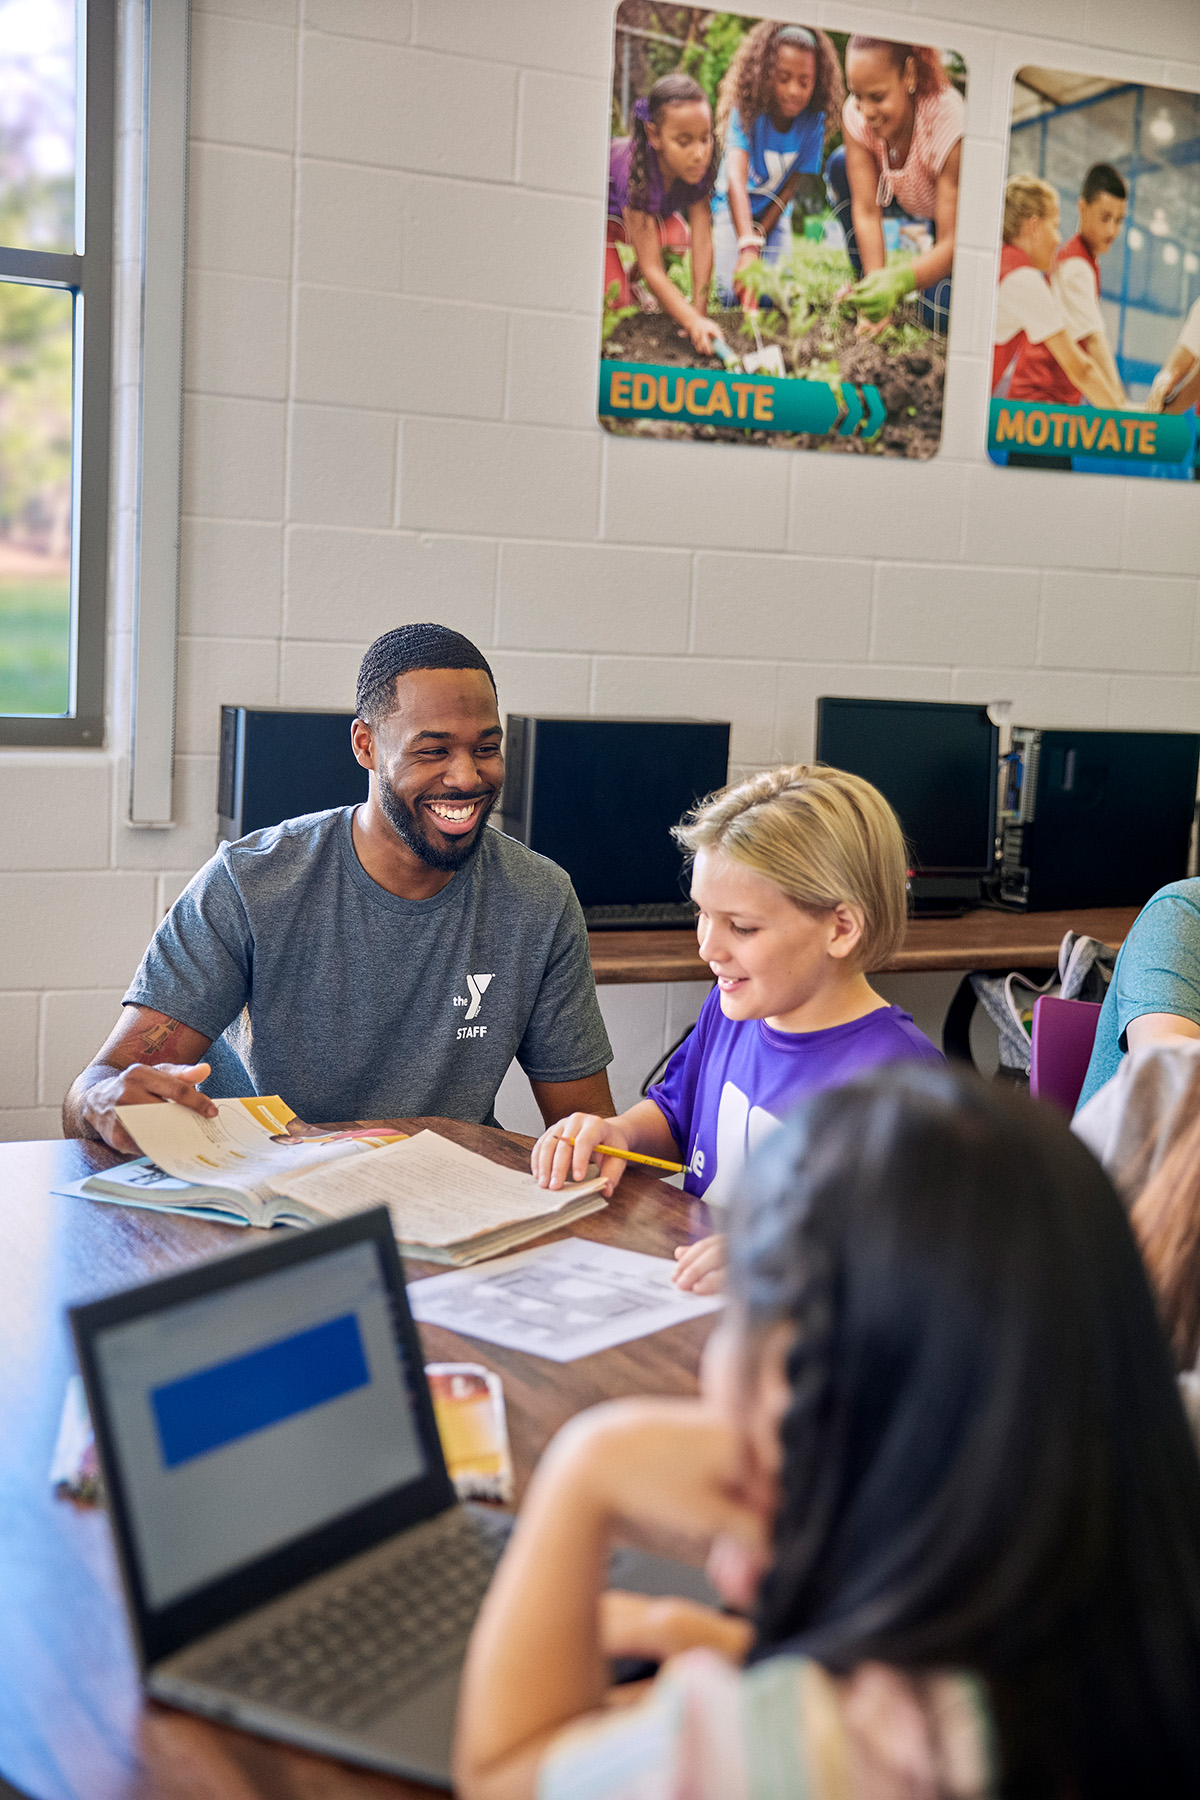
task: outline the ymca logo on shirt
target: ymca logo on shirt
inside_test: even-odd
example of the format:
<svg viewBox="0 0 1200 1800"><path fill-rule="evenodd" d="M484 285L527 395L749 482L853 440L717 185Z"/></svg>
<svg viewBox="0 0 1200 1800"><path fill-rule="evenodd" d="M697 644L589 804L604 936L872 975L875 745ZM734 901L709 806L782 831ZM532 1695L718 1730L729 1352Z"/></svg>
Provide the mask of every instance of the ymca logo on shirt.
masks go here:
<svg viewBox="0 0 1200 1800"><path fill-rule="evenodd" d="M487 1034L487 1025L469 1024L479 1014L484 994L495 977L492 973L467 974L466 979L470 998L457 995L452 1000L453 1007L467 1007L464 1025L458 1028L456 1035L458 1040L479 1038Z"/></svg>
<svg viewBox="0 0 1200 1800"><path fill-rule="evenodd" d="M709 1185L704 1189L703 1198L708 1205L727 1206L732 1200L734 1187L747 1159L780 1124L780 1120L764 1108L750 1105L748 1097L731 1080L723 1084L718 1110L715 1156L716 1170ZM705 1167L705 1154L697 1144L689 1166L694 1174L702 1177Z"/></svg>
<svg viewBox="0 0 1200 1800"><path fill-rule="evenodd" d="M763 148L762 159L765 166L766 180L761 183L751 183L754 194L774 194L779 192L798 159L798 151L783 153L777 150Z"/></svg>

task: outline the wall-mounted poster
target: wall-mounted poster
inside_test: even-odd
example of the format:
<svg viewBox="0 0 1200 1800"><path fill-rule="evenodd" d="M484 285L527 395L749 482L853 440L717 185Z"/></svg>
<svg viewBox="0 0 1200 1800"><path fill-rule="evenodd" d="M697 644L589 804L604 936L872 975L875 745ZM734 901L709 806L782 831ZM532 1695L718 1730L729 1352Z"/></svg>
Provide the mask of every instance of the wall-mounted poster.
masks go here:
<svg viewBox="0 0 1200 1800"><path fill-rule="evenodd" d="M941 431L966 78L961 57L940 48L650 0L622 0L616 13L599 397L600 422L613 433L927 459L937 452Z"/></svg>
<svg viewBox="0 0 1200 1800"><path fill-rule="evenodd" d="M995 315L988 453L994 462L1015 466L1188 479L1196 475L1196 404L1200 399L1200 95L1035 67L1021 68L1014 85Z"/></svg>

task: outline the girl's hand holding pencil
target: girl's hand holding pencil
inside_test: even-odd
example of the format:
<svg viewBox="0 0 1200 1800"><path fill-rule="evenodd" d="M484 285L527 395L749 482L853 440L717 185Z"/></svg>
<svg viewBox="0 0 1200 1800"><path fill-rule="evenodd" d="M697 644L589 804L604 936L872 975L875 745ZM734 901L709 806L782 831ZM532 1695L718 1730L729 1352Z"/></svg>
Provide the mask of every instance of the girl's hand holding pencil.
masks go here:
<svg viewBox="0 0 1200 1800"><path fill-rule="evenodd" d="M621 1179L627 1163L632 1162L666 1174L681 1174L685 1165L674 1159L680 1154L665 1117L652 1100L646 1098L615 1119L577 1112L551 1126L536 1143L531 1155L532 1174L540 1186L559 1190L568 1180L585 1180L590 1159L595 1157L606 1183L604 1192L609 1198Z"/></svg>
<svg viewBox="0 0 1200 1800"><path fill-rule="evenodd" d="M605 1195L610 1198L624 1171L628 1148L622 1128L616 1120L582 1113L575 1113L550 1127L536 1143L531 1154L531 1170L539 1186L554 1190L561 1189L568 1181L586 1179L589 1162L595 1154L599 1163L599 1172L605 1179ZM609 1152L606 1156L600 1149L602 1140Z"/></svg>

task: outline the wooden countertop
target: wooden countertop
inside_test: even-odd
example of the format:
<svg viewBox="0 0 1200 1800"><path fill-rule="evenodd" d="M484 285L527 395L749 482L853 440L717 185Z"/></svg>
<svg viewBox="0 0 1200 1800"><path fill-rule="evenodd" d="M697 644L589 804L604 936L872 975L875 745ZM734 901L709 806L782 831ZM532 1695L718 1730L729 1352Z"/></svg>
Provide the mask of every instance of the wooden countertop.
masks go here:
<svg viewBox="0 0 1200 1800"><path fill-rule="evenodd" d="M911 972L1055 967L1062 938L1071 929L1117 947L1123 941L1140 909L1131 907L1027 914L982 908L955 919L919 919L910 921L902 948L886 966L887 972ZM598 985L712 980L711 972L698 956L695 933L688 930L609 930L589 933L592 964Z"/></svg>

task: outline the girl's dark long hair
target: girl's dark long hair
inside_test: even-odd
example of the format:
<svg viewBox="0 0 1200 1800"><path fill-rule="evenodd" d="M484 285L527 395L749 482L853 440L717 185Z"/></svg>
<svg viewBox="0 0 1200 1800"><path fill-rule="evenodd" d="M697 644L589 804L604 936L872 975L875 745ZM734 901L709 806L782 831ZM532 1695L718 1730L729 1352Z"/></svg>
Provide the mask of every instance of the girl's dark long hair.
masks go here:
<svg viewBox="0 0 1200 1800"><path fill-rule="evenodd" d="M1200 1473L1147 1282L1124 1212L1102 1170L1050 1111L946 1069L912 1063L817 1097L770 1139L747 1169L731 1232L730 1296L751 1330L793 1322L775 1561L760 1591L757 1656L785 1649L814 1656L836 1672L870 1659L913 1670L953 1667L978 1673L992 1697L1003 1794L1059 1797L1200 1793Z"/></svg>
<svg viewBox="0 0 1200 1800"><path fill-rule="evenodd" d="M657 127L666 108L673 104L709 103L707 95L697 82L685 74L678 72L663 77L654 84L646 101L635 106L631 125L632 149L628 189L628 204L634 211L654 211L654 198L651 194L649 177L651 148L646 133L647 122L653 122ZM710 192L716 180L719 164L719 152L714 132L712 151L705 175L697 186L697 191ZM673 185L661 170L662 200Z"/></svg>
<svg viewBox="0 0 1200 1800"><path fill-rule="evenodd" d="M742 128L749 139L758 118L769 109L776 61L781 42L797 41L797 28L786 23L764 20L752 27L743 38L721 82L718 94L717 135L724 144L730 115L736 106ZM841 66L833 42L824 31L814 28L801 29L812 40L816 80L807 111L825 115L826 137L840 129L841 111L845 96Z"/></svg>

